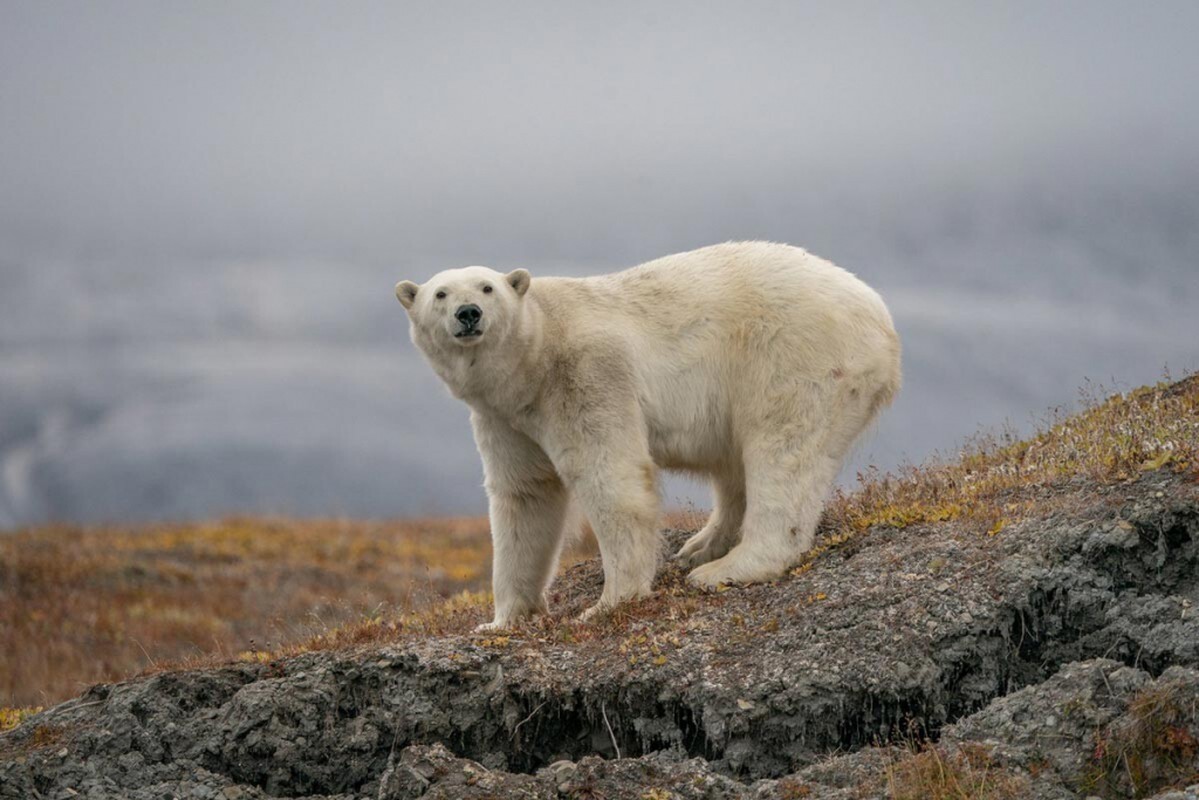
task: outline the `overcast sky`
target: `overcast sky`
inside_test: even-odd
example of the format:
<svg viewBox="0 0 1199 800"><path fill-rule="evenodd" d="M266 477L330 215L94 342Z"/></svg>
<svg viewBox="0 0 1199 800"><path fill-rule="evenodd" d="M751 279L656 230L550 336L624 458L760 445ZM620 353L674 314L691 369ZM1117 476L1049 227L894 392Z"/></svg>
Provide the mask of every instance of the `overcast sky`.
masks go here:
<svg viewBox="0 0 1199 800"><path fill-rule="evenodd" d="M1174 160L1195 157L1199 131L1199 3L828 3L313 3L309 2L55 3L8 1L0 9L0 235L9 247L101 254L326 256L389 259L456 248L480 255L572 257L650 228L701 243L746 234L739 219L726 230L710 218L782 185L851 195L851 188L893 198L912 186L1000 180L1004 170L1057 167L1124 181L1131 170L1169 170Z"/></svg>
<svg viewBox="0 0 1199 800"><path fill-rule="evenodd" d="M894 464L952 448L980 425L1027 424L1048 406L1068 405L1086 378L1126 387L1199 365L1199 46L1199 2L683 3L20 2L0 2L0 527L36 520L206 516L233 511L367 515L475 512L485 507L465 415L412 350L392 285L466 263L588 275L726 239L766 238L799 244L856 272L884 293L905 342L905 391L849 467Z"/></svg>

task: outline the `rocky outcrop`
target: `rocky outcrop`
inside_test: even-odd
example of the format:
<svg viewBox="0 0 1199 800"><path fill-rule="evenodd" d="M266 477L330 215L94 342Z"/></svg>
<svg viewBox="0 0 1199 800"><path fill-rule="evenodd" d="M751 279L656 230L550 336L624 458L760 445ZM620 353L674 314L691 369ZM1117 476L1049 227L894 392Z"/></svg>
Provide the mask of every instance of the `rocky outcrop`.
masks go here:
<svg viewBox="0 0 1199 800"><path fill-rule="evenodd" d="M1077 483L1058 490L1070 496L988 537L948 524L881 527L826 552L809 568L775 583L704 595L686 587L676 569L664 569L657 596L589 627L568 621L598 592L600 573L595 562L574 567L560 582L556 618L500 636L463 634L377 644L347 651L320 651L265 663L166 673L88 691L0 736L0 797L262 798L271 797L792 797L901 795L902 781L919 779L917 758L934 758L999 777L1024 796L1126 795L1186 784L1188 768L1199 775L1195 698L1199 684L1199 489L1192 474L1161 470L1112 487ZM1162 729L1140 720L1154 691L1178 699Z"/></svg>

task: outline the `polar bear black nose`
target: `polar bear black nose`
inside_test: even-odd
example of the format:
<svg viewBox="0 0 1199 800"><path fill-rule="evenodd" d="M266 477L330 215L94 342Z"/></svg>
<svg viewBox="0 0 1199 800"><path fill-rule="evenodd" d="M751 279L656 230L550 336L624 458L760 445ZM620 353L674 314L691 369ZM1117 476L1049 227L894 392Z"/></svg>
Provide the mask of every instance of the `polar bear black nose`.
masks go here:
<svg viewBox="0 0 1199 800"><path fill-rule="evenodd" d="M462 325L469 328L477 324L483 314L481 310L476 304L467 304L459 307L455 312L455 316Z"/></svg>

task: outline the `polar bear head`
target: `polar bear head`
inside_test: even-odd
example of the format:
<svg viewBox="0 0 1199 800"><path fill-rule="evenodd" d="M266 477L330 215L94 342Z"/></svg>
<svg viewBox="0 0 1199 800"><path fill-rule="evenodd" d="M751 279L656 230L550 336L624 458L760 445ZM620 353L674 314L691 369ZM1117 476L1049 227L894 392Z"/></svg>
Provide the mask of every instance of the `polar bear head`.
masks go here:
<svg viewBox="0 0 1199 800"><path fill-rule="evenodd" d="M487 267L473 266L440 272L421 286L409 280L396 284L396 295L410 316L412 339L427 354L452 352L456 349L493 345L503 342L519 323L523 300L531 282L531 275L521 268L504 275Z"/></svg>

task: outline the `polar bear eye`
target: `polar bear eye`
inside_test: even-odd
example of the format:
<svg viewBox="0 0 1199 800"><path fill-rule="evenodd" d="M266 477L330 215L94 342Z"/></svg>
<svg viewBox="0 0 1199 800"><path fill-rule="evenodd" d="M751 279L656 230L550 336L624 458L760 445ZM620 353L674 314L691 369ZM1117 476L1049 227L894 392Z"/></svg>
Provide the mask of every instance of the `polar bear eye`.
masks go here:
<svg viewBox="0 0 1199 800"><path fill-rule="evenodd" d="M493 289L494 288L490 285L485 285L483 288L483 293L488 294L492 293Z"/></svg>
<svg viewBox="0 0 1199 800"><path fill-rule="evenodd" d="M436 300L437 299L443 299L447 296L446 295L445 291L438 291L435 295Z"/></svg>

